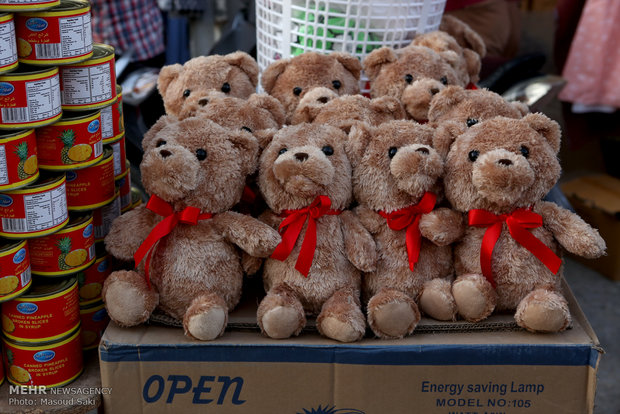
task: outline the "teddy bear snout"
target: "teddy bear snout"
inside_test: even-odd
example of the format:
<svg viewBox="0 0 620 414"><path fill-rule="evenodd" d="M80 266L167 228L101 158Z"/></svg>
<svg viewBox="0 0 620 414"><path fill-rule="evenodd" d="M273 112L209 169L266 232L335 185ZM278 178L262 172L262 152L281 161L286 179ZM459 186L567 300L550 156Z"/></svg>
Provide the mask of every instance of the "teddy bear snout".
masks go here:
<svg viewBox="0 0 620 414"><path fill-rule="evenodd" d="M414 144L399 148L390 165L390 171L396 182L399 189L409 194L416 195L429 190L438 178L443 172L443 163L438 153L432 148L428 146L420 144Z"/></svg>

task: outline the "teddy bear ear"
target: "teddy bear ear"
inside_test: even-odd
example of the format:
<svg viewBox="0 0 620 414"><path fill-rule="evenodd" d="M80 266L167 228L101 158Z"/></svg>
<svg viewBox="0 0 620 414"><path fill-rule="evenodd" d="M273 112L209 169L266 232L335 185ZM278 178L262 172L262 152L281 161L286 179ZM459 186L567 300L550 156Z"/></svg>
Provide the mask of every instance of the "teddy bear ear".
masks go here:
<svg viewBox="0 0 620 414"><path fill-rule="evenodd" d="M265 94L252 94L248 99L248 103L255 107L263 109L271 113L273 119L277 124L279 128L285 123L286 115L283 106L280 101L273 97L269 95Z"/></svg>
<svg viewBox="0 0 620 414"><path fill-rule="evenodd" d="M238 51L223 56L225 62L242 70L248 77L255 89L258 84L258 76L259 70L257 62L248 54L244 52Z"/></svg>
<svg viewBox="0 0 620 414"><path fill-rule="evenodd" d="M329 102L338 97L336 93L329 89L324 87L317 87L309 91L299 102L291 121L291 124L295 125L301 123L312 123L316 117L325 105Z"/></svg>
<svg viewBox="0 0 620 414"><path fill-rule="evenodd" d="M533 129L539 134L544 137L556 154L559 152L560 147L561 133L559 124L541 113L532 113L523 117L522 121L526 122Z"/></svg>
<svg viewBox="0 0 620 414"><path fill-rule="evenodd" d="M161 96L165 96L165 94L171 82L179 76L182 71L183 67L181 64L175 64L171 65L168 65L161 68L158 78L157 85L159 91Z"/></svg>
<svg viewBox="0 0 620 414"><path fill-rule="evenodd" d="M436 122L439 118L443 117L448 112L466 98L466 91L461 86L449 85L439 92L432 100L429 108L428 115L429 122L432 123Z"/></svg>
<svg viewBox="0 0 620 414"><path fill-rule="evenodd" d="M272 63L263 71L261 79L261 85L265 92L269 94L271 93L274 87L279 76L283 73L290 62L290 59L281 59Z"/></svg>
<svg viewBox="0 0 620 414"><path fill-rule="evenodd" d="M529 114L529 109L528 105L522 102L518 101L511 101L510 103L521 115L522 116Z"/></svg>
<svg viewBox="0 0 620 414"><path fill-rule="evenodd" d="M399 100L393 97L389 96L383 96L371 100L370 104L373 111L378 113L387 115L396 120L406 119L406 112L403 106Z"/></svg>
<svg viewBox="0 0 620 414"><path fill-rule="evenodd" d="M373 127L364 122L356 122L350 129L347 140L345 144L345 150L350 161L354 165L359 164L373 136Z"/></svg>
<svg viewBox="0 0 620 414"><path fill-rule="evenodd" d="M162 129L171 123L174 122L174 118L168 115L162 115L148 131L144 135L142 141L142 148L147 151L157 135Z"/></svg>
<svg viewBox="0 0 620 414"><path fill-rule="evenodd" d="M473 50L475 52L482 58L486 55L486 47L484 42L482 39L469 25L455 17L444 14L439 29L453 36L459 45L464 48Z"/></svg>
<svg viewBox="0 0 620 414"><path fill-rule="evenodd" d="M371 81L377 78L380 72L383 65L397 61L398 58L396 52L392 48L388 47L383 47L374 50L363 60L363 66L365 73Z"/></svg>
<svg viewBox="0 0 620 414"><path fill-rule="evenodd" d="M446 121L440 125L435 129L432 141L433 141L433 148L438 152L441 157L445 159L449 152L451 146L457 138L460 135L466 131L466 125L456 121Z"/></svg>
<svg viewBox="0 0 620 414"><path fill-rule="evenodd" d="M467 72L470 78L470 83L476 83L480 80L479 76L481 68L481 59L479 54L474 51L470 49L463 49L463 54L466 64Z"/></svg>
<svg viewBox="0 0 620 414"><path fill-rule="evenodd" d="M273 138L278 131L278 129L274 128L267 129L259 130L252 132L257 141L260 151L264 150L271 142Z"/></svg>
<svg viewBox="0 0 620 414"><path fill-rule="evenodd" d="M258 162L259 145L255 135L242 131L231 131L229 139L235 149L237 149L240 161L242 167L242 171L245 175L249 175L255 172Z"/></svg>
<svg viewBox="0 0 620 414"><path fill-rule="evenodd" d="M330 54L330 56L335 57L337 61L343 65L354 77L357 80L359 80L362 68L362 66L358 58L350 54L341 52L335 52Z"/></svg>

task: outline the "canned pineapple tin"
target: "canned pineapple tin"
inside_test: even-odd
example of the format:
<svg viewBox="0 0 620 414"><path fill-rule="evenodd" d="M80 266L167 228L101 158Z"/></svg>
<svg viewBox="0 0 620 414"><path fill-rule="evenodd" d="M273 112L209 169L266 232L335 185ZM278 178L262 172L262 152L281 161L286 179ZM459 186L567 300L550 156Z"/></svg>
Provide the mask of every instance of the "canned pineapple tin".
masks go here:
<svg viewBox="0 0 620 414"><path fill-rule="evenodd" d="M120 203L121 209L121 214L131 209L132 201L131 184L131 180L129 168L128 169L128 174L121 178L116 181L116 185L119 190Z"/></svg>
<svg viewBox="0 0 620 414"><path fill-rule="evenodd" d="M112 149L105 147L103 158L100 162L94 165L83 169L67 172L67 197L68 209L72 211L79 211L95 209L109 203L115 198L114 171Z"/></svg>
<svg viewBox="0 0 620 414"><path fill-rule="evenodd" d="M44 236L56 232L65 226L69 220L66 192L66 179L64 175L43 178L32 184L20 189L0 194L0 236L8 238L17 238L21 239Z"/></svg>
<svg viewBox="0 0 620 414"><path fill-rule="evenodd" d="M110 45L95 44L93 48L93 57L83 62L60 67L62 106L63 110L81 110L101 108L109 105L117 101L114 50Z"/></svg>
<svg viewBox="0 0 620 414"><path fill-rule="evenodd" d="M118 140L124 136L124 119L122 103L122 87L119 85L116 86L117 96L117 101L101 109L102 135L104 144L109 144Z"/></svg>
<svg viewBox="0 0 620 414"><path fill-rule="evenodd" d="M15 72L0 74L0 128L9 129L17 129L32 128L50 124L60 119L62 111L61 105L60 84L58 68L38 68L20 64Z"/></svg>
<svg viewBox="0 0 620 414"><path fill-rule="evenodd" d="M101 254L91 266L77 274L80 304L81 307L88 306L101 300L101 294L104 281L108 277L111 272L111 268L108 256L104 250ZM98 241L98 245L104 243Z"/></svg>
<svg viewBox="0 0 620 414"><path fill-rule="evenodd" d="M109 145L111 146L113 153L114 175L114 179L117 180L127 175L128 171L128 162L126 158L126 154L125 139L124 134L119 140Z"/></svg>
<svg viewBox="0 0 620 414"><path fill-rule="evenodd" d="M18 64L17 55L17 51L15 29L14 19L13 14L4 13L0 13L0 73L11 71L16 68Z"/></svg>
<svg viewBox="0 0 620 414"><path fill-rule="evenodd" d="M39 165L42 169L55 170L67 170L87 167L97 163L103 158L103 147L101 129L101 117L99 111L84 113L65 113L57 123L36 129L37 148L39 153Z"/></svg>
<svg viewBox="0 0 620 414"><path fill-rule="evenodd" d="M12 385L56 387L65 385L76 379L83 372L83 358L81 346L81 330L78 328L65 337L55 341L36 343L27 343L9 340L8 338L3 338L5 362L7 373L7 379Z"/></svg>
<svg viewBox="0 0 620 414"><path fill-rule="evenodd" d="M43 276L63 276L75 273L88 267L96 261L94 234L94 228L92 214L87 214L72 216L66 227L55 233L44 237L32 239L28 241L32 271L33 274Z"/></svg>
<svg viewBox="0 0 620 414"><path fill-rule="evenodd" d="M31 129L30 130L11 132L0 132L0 191L4 191L23 187L35 181L39 176L39 171L35 131Z"/></svg>
<svg viewBox="0 0 620 414"><path fill-rule="evenodd" d="M133 209L137 207L142 204L142 194L141 190L135 187L131 187L132 202L131 209Z"/></svg>
<svg viewBox="0 0 620 414"><path fill-rule="evenodd" d="M60 0L0 0L0 10L5 11L13 11L17 12L48 9L52 7L56 6L60 4Z"/></svg>
<svg viewBox="0 0 620 414"><path fill-rule="evenodd" d="M0 344L0 386L4 383L5 375L3 363L3 358L1 357L2 353L2 347Z"/></svg>
<svg viewBox="0 0 620 414"><path fill-rule="evenodd" d="M78 288L76 277L57 281L42 281L37 278L29 292L16 299L2 303L2 333L10 340L28 343L37 343L58 340L78 328L80 322Z"/></svg>
<svg viewBox="0 0 620 414"><path fill-rule="evenodd" d="M82 350L88 350L96 348L99 344L104 331L110 320L104 305L102 301L99 301L92 305L87 307L80 307L80 312L82 336Z"/></svg>
<svg viewBox="0 0 620 414"><path fill-rule="evenodd" d="M112 202L94 210L93 213L93 217L95 229L95 242L102 241L109 232L113 221L121 215L120 199L118 191Z"/></svg>
<svg viewBox="0 0 620 414"><path fill-rule="evenodd" d="M8 301L21 295L29 289L32 283L31 276L30 259L26 240L15 242L0 239L0 302Z"/></svg>

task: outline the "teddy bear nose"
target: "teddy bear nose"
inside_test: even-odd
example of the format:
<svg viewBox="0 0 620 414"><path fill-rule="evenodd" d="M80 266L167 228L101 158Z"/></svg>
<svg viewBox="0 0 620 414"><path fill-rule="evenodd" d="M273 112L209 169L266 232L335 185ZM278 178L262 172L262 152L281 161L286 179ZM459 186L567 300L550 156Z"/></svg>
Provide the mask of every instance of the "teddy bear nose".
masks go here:
<svg viewBox="0 0 620 414"><path fill-rule="evenodd" d="M498 163L499 164L503 166L510 166L514 163L511 160L507 159L501 159L497 161Z"/></svg>
<svg viewBox="0 0 620 414"><path fill-rule="evenodd" d="M202 106L206 106L208 103L208 99L206 98L201 98L198 102L199 105Z"/></svg>
<svg viewBox="0 0 620 414"><path fill-rule="evenodd" d="M306 153L300 152L295 154L295 158L299 161L302 162L308 159L309 155Z"/></svg>
<svg viewBox="0 0 620 414"><path fill-rule="evenodd" d="M329 98L325 96L323 96L319 98L316 100L320 103L325 104L329 101Z"/></svg>
<svg viewBox="0 0 620 414"><path fill-rule="evenodd" d="M430 153L428 149L423 147L416 149L416 152L419 152L425 155L428 155Z"/></svg>
<svg viewBox="0 0 620 414"><path fill-rule="evenodd" d="M439 88L435 87L434 87L430 89L430 93L433 95L437 94L439 92Z"/></svg>
<svg viewBox="0 0 620 414"><path fill-rule="evenodd" d="M163 150L160 150L160 155L164 158L165 158L169 156L173 154L169 151L165 149L161 149Z"/></svg>

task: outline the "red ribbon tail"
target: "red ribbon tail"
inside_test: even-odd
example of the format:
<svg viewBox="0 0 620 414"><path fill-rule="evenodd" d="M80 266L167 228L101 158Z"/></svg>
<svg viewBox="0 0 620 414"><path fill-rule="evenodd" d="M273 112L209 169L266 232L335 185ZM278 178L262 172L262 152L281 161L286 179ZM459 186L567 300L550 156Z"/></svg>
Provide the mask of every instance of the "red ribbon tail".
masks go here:
<svg viewBox="0 0 620 414"><path fill-rule="evenodd" d="M312 263L316 247L317 234L316 233L316 222L311 216L308 221L308 224L304 239L301 246L298 258L296 262L295 269L297 270L306 277L308 276Z"/></svg>
<svg viewBox="0 0 620 414"><path fill-rule="evenodd" d="M416 263L418 262L421 245L421 233L419 227L420 216L418 214L413 222L408 227L406 231L406 245L410 270L413 272Z"/></svg>
<svg viewBox="0 0 620 414"><path fill-rule="evenodd" d="M290 216L285 219L280 226L280 232L282 239L280 243L274 250L270 257L280 261L284 261L290 255L301 232L305 219L305 215L300 215L298 216Z"/></svg>
<svg viewBox="0 0 620 414"><path fill-rule="evenodd" d="M153 248L158 241L170 233L177 223L178 219L173 214L165 218L153 228L147 237L142 243L134 254L134 264L136 269L146 256L145 269L145 275L147 283L150 289L150 277L148 273Z"/></svg>
<svg viewBox="0 0 620 414"><path fill-rule="evenodd" d="M487 228L484 234L481 247L480 262L482 272L484 276L491 284L495 289L496 285L493 277L492 266L492 254L497 241L501 233L502 227L502 222L497 222Z"/></svg>
<svg viewBox="0 0 620 414"><path fill-rule="evenodd" d="M557 274L561 266L562 262L561 258L556 255L553 251L535 236L525 228L517 225L509 225L509 231L514 239L529 251L549 269L553 274Z"/></svg>

